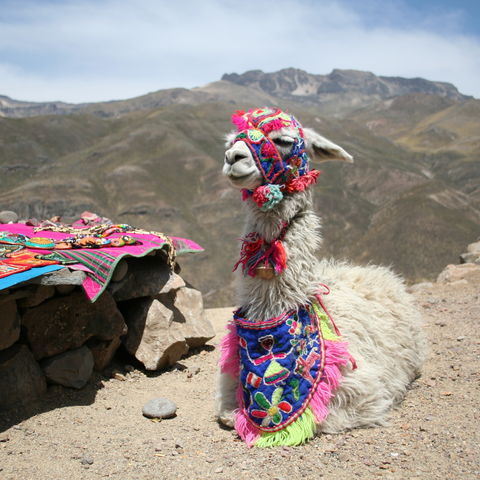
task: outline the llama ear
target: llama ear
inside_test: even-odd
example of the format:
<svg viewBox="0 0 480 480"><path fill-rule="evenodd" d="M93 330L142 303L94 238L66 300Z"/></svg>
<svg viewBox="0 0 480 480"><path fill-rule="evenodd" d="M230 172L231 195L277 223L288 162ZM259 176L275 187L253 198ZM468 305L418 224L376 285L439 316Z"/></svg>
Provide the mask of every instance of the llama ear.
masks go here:
<svg viewBox="0 0 480 480"><path fill-rule="evenodd" d="M334 160L344 161L349 163L353 163L353 157L342 148L319 134L312 129L306 127L304 130L305 141L306 147L311 156L311 160L314 162L318 162Z"/></svg>
<svg viewBox="0 0 480 480"><path fill-rule="evenodd" d="M225 148L230 148L232 145L235 138L238 132L232 131L224 135L225 145L224 143Z"/></svg>

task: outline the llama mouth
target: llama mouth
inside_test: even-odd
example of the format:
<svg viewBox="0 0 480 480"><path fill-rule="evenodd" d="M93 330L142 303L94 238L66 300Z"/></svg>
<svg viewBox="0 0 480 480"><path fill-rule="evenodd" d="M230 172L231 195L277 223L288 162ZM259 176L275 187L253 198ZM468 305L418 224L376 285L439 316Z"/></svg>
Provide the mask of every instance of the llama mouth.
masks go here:
<svg viewBox="0 0 480 480"><path fill-rule="evenodd" d="M232 186L239 188L248 188L246 189L254 188L259 185L260 185L261 181L258 177L256 169L246 174L239 176L233 175L230 172L227 176Z"/></svg>

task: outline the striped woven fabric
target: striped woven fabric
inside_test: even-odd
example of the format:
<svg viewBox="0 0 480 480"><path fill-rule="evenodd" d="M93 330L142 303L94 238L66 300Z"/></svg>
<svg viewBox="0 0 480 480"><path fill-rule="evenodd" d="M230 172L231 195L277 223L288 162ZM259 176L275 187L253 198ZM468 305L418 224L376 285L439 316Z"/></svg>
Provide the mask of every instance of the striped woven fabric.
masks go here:
<svg viewBox="0 0 480 480"><path fill-rule="evenodd" d="M102 290L105 285L109 282L114 266L119 258L109 253L96 250L83 250L81 251L68 251L58 252L56 256L61 256L69 260L74 260L78 263L83 265L89 269L95 275L90 278L98 284Z"/></svg>

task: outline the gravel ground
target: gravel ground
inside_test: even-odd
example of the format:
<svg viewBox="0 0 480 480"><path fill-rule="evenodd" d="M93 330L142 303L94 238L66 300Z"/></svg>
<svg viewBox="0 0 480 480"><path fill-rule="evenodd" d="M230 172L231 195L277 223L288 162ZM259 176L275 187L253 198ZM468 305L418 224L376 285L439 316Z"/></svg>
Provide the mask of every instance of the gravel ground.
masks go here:
<svg viewBox="0 0 480 480"><path fill-rule="evenodd" d="M151 374L136 368L128 368L115 378L97 377L85 388L78 392L53 385L40 404L27 410L11 411L0 416L0 480L116 479L121 480L166 479L248 479L264 477L270 479L373 479L480 479L479 430L479 369L480 347L479 332L480 304L478 287L471 285L435 286L417 288L415 294L423 311L430 344L430 356L422 376L412 387L401 406L393 412L389 426L375 429L359 429L338 435L323 435L302 448L248 449L231 431L220 428L213 419L213 389L218 337L207 347L185 359L169 372ZM143 417L141 411L144 404L154 397L166 397L177 403L177 417L157 422ZM208 312L220 332L232 309L216 309Z"/></svg>

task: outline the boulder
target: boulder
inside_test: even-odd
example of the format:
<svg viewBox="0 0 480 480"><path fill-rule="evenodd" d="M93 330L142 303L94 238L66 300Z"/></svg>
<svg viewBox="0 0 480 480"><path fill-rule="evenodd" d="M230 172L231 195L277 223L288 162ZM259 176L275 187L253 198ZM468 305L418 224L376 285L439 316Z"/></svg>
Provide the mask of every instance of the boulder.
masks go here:
<svg viewBox="0 0 480 480"><path fill-rule="evenodd" d="M55 292L55 287L51 285L40 285L35 288L29 296L21 299L18 302L19 307L24 308L31 308L39 305L48 299L54 296Z"/></svg>
<svg viewBox="0 0 480 480"><path fill-rule="evenodd" d="M55 271L32 280L32 283L35 283L43 285L55 285L53 286L61 285L82 285L86 277L86 273L79 270L75 271L71 271L67 268L63 268L63 269Z"/></svg>
<svg viewBox="0 0 480 480"><path fill-rule="evenodd" d="M476 242L475 242L468 245L467 250L468 253L473 253L480 254L480 241Z"/></svg>
<svg viewBox="0 0 480 480"><path fill-rule="evenodd" d="M162 258L158 256L147 256L142 258L128 259L128 271L123 280L109 284L109 290L117 301L121 301L144 297L151 297L185 285L182 279L172 271Z"/></svg>
<svg viewBox="0 0 480 480"><path fill-rule="evenodd" d="M174 313L174 321L171 327L178 330L184 337L189 347L194 348L202 346L216 335L211 323L205 314L202 295L198 290L188 287L183 287L159 297L167 307L172 309Z"/></svg>
<svg viewBox="0 0 480 480"><path fill-rule="evenodd" d="M28 347L24 345L16 344L10 348L0 352L0 410L6 410L10 408L30 403L38 398L46 392L46 380L40 367L34 358Z"/></svg>
<svg viewBox="0 0 480 480"><path fill-rule="evenodd" d="M111 278L112 283L113 282L118 282L124 279L128 271L128 264L125 259L121 259L116 266Z"/></svg>
<svg viewBox="0 0 480 480"><path fill-rule="evenodd" d="M174 364L188 351L188 345L182 332L172 326L174 318L173 312L156 299L148 298L141 298L120 303L120 307L128 327L128 332L123 341L127 351L136 357L144 365L147 370L158 370Z"/></svg>
<svg viewBox="0 0 480 480"><path fill-rule="evenodd" d="M474 263L479 264L480 262L480 252L476 253L477 252L468 252L460 255L460 263Z"/></svg>
<svg viewBox="0 0 480 480"><path fill-rule="evenodd" d="M89 379L93 371L94 363L94 359L91 351L85 345L80 348L68 351L45 360L40 364L47 380L51 383L59 384L68 387L79 389L85 386Z"/></svg>
<svg viewBox="0 0 480 480"><path fill-rule="evenodd" d="M20 338L20 321L15 300L3 302L1 307L0 322L0 350L8 348Z"/></svg>
<svg viewBox="0 0 480 480"><path fill-rule="evenodd" d="M31 349L36 359L50 357L81 346L90 338L95 337L101 340L111 340L126 333L126 326L122 316L118 309L114 300L108 292L104 292L94 303L90 302L82 291L76 291L65 297L55 297L34 308L28 310L21 319Z"/></svg>
<svg viewBox="0 0 480 480"><path fill-rule="evenodd" d="M94 360L94 369L97 371L103 371L111 362L117 350L121 344L121 340L120 337L115 337L114 339L107 341L99 340L94 338L88 341L87 344L89 348L92 353Z"/></svg>
<svg viewBox="0 0 480 480"><path fill-rule="evenodd" d="M451 264L446 267L439 275L437 278L437 283L447 283L451 284L460 280L465 280L471 283L480 283L480 265L471 263L465 263L463 264L455 265Z"/></svg>

